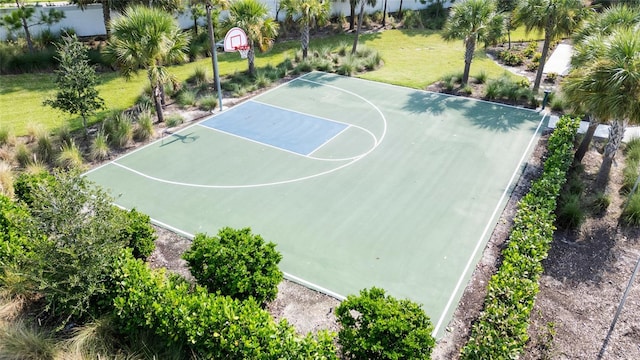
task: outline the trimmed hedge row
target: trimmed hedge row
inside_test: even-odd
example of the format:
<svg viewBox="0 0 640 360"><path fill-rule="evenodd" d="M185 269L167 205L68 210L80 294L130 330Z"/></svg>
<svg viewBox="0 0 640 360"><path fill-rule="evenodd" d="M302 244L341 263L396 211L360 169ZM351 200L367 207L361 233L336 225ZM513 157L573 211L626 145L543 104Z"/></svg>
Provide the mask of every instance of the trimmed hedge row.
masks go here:
<svg viewBox="0 0 640 360"><path fill-rule="evenodd" d="M115 314L124 333L133 336L142 329L148 329L170 344L186 345L197 358L210 359L337 359L336 350L333 344L333 335L327 332L319 332L315 338L310 335L303 337L297 336L293 327L284 320L276 323L268 312L262 309L254 299L240 301L229 297L210 294L205 288L197 285L193 288L186 280L177 276L166 276L164 272L151 270L146 264L129 255L124 257L114 266L113 279L115 286L114 300Z"/></svg>
<svg viewBox="0 0 640 360"><path fill-rule="evenodd" d="M473 325L470 339L461 351L461 359L508 359L517 358L522 351L529 337L527 331L531 311L534 305L535 297L539 291L538 280L543 271L542 262L547 256L553 238L556 201L562 187L566 180L566 175L573 158L573 143L579 123L578 119L562 116L548 142L548 157L544 164L544 170L540 178L533 183L529 192L519 203L509 240L502 254L503 258L501 266L489 282L484 308L478 320Z"/></svg>

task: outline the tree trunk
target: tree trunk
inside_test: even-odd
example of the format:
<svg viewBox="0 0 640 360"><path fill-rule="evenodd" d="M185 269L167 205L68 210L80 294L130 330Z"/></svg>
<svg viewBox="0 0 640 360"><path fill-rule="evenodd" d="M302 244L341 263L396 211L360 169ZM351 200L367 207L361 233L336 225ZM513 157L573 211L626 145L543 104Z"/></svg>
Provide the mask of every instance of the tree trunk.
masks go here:
<svg viewBox="0 0 640 360"><path fill-rule="evenodd" d="M110 0L102 0L102 4L103 20L104 21L106 36L108 40L110 37L111 30L110 29L110 22L111 18L110 9Z"/></svg>
<svg viewBox="0 0 640 360"><path fill-rule="evenodd" d="M305 23L302 30L301 35L301 43L303 56L303 60L307 58L308 54L309 41L310 31L309 24Z"/></svg>
<svg viewBox="0 0 640 360"><path fill-rule="evenodd" d="M350 4L350 15L349 26L349 30L354 30L355 26L355 9L357 5L357 0L349 0ZM365 0L361 0L363 1Z"/></svg>
<svg viewBox="0 0 640 360"><path fill-rule="evenodd" d="M603 159L600 169L595 181L595 189L601 191L605 189L609 179L610 170L612 166L614 157L621 144L624 134L625 125L623 121L619 120L616 120L611 123L609 138L609 140L605 148Z"/></svg>
<svg viewBox="0 0 640 360"><path fill-rule="evenodd" d="M358 43L359 34L361 30L361 27L364 13L365 1L366 0L361 0L360 12L359 15L357 27L353 45L351 53L353 56L356 52Z"/></svg>
<svg viewBox="0 0 640 360"><path fill-rule="evenodd" d="M544 67L548 54L552 37L552 31L551 27L552 23L549 18L545 31L545 37L541 56L539 61L539 65L534 84L533 88L533 92L536 93L539 89L541 83L543 72Z"/></svg>
<svg viewBox="0 0 640 360"><path fill-rule="evenodd" d="M252 76L255 75L255 66L254 59L255 61L253 44L250 43L250 48L247 55L248 65L249 74Z"/></svg>
<svg viewBox="0 0 640 360"><path fill-rule="evenodd" d="M386 25L387 9L387 4L388 0L384 0L383 14L382 25L383 29Z"/></svg>
<svg viewBox="0 0 640 360"><path fill-rule="evenodd" d="M160 102L163 107L166 106L166 100L164 84L162 83L161 82L158 86L159 92L159 96Z"/></svg>
<svg viewBox="0 0 640 360"><path fill-rule="evenodd" d="M592 115L588 115L589 119L589 125L587 130L575 154L574 159L574 163L580 163L585 155L589 148L596 130L599 124L596 118Z"/></svg>
<svg viewBox="0 0 640 360"><path fill-rule="evenodd" d="M29 29L27 22L25 17L22 17L21 20L23 28L25 33L25 37L27 42L28 49L30 53L34 53L34 48ZM17 0L16 0L16 4L18 8L25 12L24 5L20 4L21 3ZM23 16L26 13L22 12Z"/></svg>
<svg viewBox="0 0 640 360"><path fill-rule="evenodd" d="M158 122L164 122L163 110L160 98L160 87L156 84L152 86L152 91L154 102Z"/></svg>
<svg viewBox="0 0 640 360"><path fill-rule="evenodd" d="M462 85L466 85L468 83L470 72L470 68L474 53L476 41L476 37L475 34L471 34L465 42L466 46L465 53L465 63L462 81Z"/></svg>
<svg viewBox="0 0 640 360"><path fill-rule="evenodd" d="M398 13L398 19L401 20L402 20L403 16L402 9L403 4L403 0L400 0L399 8Z"/></svg>

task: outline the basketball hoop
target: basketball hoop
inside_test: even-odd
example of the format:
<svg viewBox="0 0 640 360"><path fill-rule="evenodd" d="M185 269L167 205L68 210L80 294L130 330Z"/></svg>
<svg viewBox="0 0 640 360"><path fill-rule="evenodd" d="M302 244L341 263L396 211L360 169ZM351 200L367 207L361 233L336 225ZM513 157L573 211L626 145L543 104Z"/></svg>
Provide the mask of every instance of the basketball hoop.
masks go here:
<svg viewBox="0 0 640 360"><path fill-rule="evenodd" d="M245 46L239 46L235 47L236 51L238 51L239 52L242 59L246 59L248 55L250 48L248 45L243 45Z"/></svg>

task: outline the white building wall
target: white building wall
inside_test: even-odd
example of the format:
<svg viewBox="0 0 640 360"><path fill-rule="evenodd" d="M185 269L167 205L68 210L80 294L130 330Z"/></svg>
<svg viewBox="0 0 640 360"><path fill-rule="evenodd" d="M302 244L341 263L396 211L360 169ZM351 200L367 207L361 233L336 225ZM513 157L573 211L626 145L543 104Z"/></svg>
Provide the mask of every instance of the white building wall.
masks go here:
<svg viewBox="0 0 640 360"><path fill-rule="evenodd" d="M51 30L56 33L65 28L73 28L79 36L88 36L101 35L105 34L105 30L102 13L102 4L94 4L88 6L84 11L74 5L68 5L54 6L58 10L64 11L66 17L59 23L51 26ZM414 10L426 8L430 4L428 0L423 4L418 0L403 0L402 6L403 10ZM349 14L349 5L348 1L338 1L332 3L332 14ZM189 17L188 12L178 16L178 21L183 28L188 28L192 26L193 22ZM400 0L388 0L387 5L388 12L394 12L398 11L400 4ZM279 0L262 0L271 10L272 16L275 16ZM384 5L384 0L378 0L375 7L366 6L365 11L369 13L382 10ZM51 6L44 5L39 5L34 16L34 19L39 17L39 12L48 12ZM30 28L33 37L39 34L42 30L47 28L47 26L34 26ZM0 27L0 39L5 40L8 35L6 28ZM0 16L3 16L16 8L0 8ZM112 19L121 16L116 12L112 12ZM281 19L285 16L282 10L279 15Z"/></svg>

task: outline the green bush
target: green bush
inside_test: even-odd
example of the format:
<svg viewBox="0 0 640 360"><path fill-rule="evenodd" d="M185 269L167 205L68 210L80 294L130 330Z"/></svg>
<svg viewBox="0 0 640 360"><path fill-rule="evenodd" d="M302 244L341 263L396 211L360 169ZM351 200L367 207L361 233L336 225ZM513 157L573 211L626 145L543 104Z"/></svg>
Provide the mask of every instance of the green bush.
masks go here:
<svg viewBox="0 0 640 360"><path fill-rule="evenodd" d="M124 148L130 143L133 138L133 125L131 117L124 112L114 111L103 123L103 130L110 144L117 148Z"/></svg>
<svg viewBox="0 0 640 360"><path fill-rule="evenodd" d="M296 336L294 329L284 320L278 323L252 299L241 301L224 296L215 296L196 284L195 289L191 284L176 276L166 277L163 271L154 271L141 261L124 256L114 265L112 284L114 284L114 313L124 334L134 336L141 331L149 330L169 344L182 344L188 347L188 354L196 358L221 359L298 359L337 360L336 352L333 342L333 336L326 332L319 332L315 338L310 335L303 337Z"/></svg>
<svg viewBox="0 0 640 360"><path fill-rule="evenodd" d="M433 327L430 320L419 304L406 300L398 300L385 294L384 290L374 287L369 290L362 290L358 296L350 296L337 307L336 312L337 318L342 327L338 335L338 342L341 346L343 355L347 359L428 359L435 345L435 340L432 336Z"/></svg>
<svg viewBox="0 0 640 360"><path fill-rule="evenodd" d="M210 111L216 108L218 104L218 98L213 95L207 95L203 97L201 97L198 101L198 105L199 109L207 111Z"/></svg>
<svg viewBox="0 0 640 360"><path fill-rule="evenodd" d="M14 145L16 140L16 138L13 132L10 128L0 125L0 147L4 145Z"/></svg>
<svg viewBox="0 0 640 360"><path fill-rule="evenodd" d="M533 41L529 42L526 48L522 51L522 55L526 57L527 58L532 58L534 54L538 51L538 44L536 41Z"/></svg>
<svg viewBox="0 0 640 360"><path fill-rule="evenodd" d="M68 169L81 169L84 164L84 160L81 152L73 140L72 139L70 144L63 144L60 152L56 158L56 165L61 168Z"/></svg>
<svg viewBox="0 0 640 360"><path fill-rule="evenodd" d="M498 55L499 59L502 60L505 65L512 66L518 66L524 63L524 56L520 53L514 50L503 50L505 51L501 51Z"/></svg>
<svg viewBox="0 0 640 360"><path fill-rule="evenodd" d="M640 192L636 192L629 198L623 211L622 215L622 219L625 224L631 226L636 226L640 225Z"/></svg>
<svg viewBox="0 0 640 360"><path fill-rule="evenodd" d="M557 223L559 227L567 229L576 229L581 225L585 218L585 213L581 205L580 196L577 194L570 194L561 198L558 206L557 215Z"/></svg>
<svg viewBox="0 0 640 360"><path fill-rule="evenodd" d="M103 131L99 131L96 136L91 143L90 147L89 158L93 160L99 161L104 160L109 156L109 146L108 142L107 135L105 135Z"/></svg>
<svg viewBox="0 0 640 360"><path fill-rule="evenodd" d="M51 137L48 132L43 132L37 137L36 142L36 146L35 153L37 160L41 161L45 163L49 163L54 159L53 141Z"/></svg>
<svg viewBox="0 0 640 360"><path fill-rule="evenodd" d="M132 255L136 258L145 260L155 250L155 244L154 242L156 238L155 231L151 224L149 216L139 212L134 209L128 211L117 208L113 210L120 215L114 218L114 227L120 228L116 239L132 249Z"/></svg>
<svg viewBox="0 0 640 360"><path fill-rule="evenodd" d="M165 118L165 123L167 127L174 127L180 125L184 123L184 118L179 114L173 114Z"/></svg>
<svg viewBox="0 0 640 360"><path fill-rule="evenodd" d="M492 100L497 99L507 99L513 101L528 100L533 97L533 92L528 87L528 80L514 81L507 75L503 75L497 79L492 80L488 82L485 88L485 98Z"/></svg>
<svg viewBox="0 0 640 360"><path fill-rule="evenodd" d="M592 200L590 205L591 209L594 213L598 214L602 213L607 210L611 202L611 200L610 196L603 192L599 192L597 193L596 193Z"/></svg>
<svg viewBox="0 0 640 360"><path fill-rule="evenodd" d="M512 359L520 356L529 338L527 330L535 297L538 292L538 280L543 271L542 262L547 256L550 245L553 239L556 200L566 179L567 172L573 159L573 145L579 121L563 115L548 142L548 156L545 161L542 175L532 183L531 190L520 200L508 242L502 253L502 262L497 272L489 281L483 309L478 319L472 326L470 339L461 350L461 359Z"/></svg>
<svg viewBox="0 0 640 360"><path fill-rule="evenodd" d="M236 230L227 227L220 230L217 237L208 237L203 234L197 234L190 249L184 253L183 257L187 262L192 275L196 278L199 284L205 286L211 292L242 300L252 297L259 303L265 303L274 299L277 294L277 285L283 280L283 273L278 269L278 264L282 258L281 254L275 250L275 244L271 242L265 243L261 236L252 234L250 228Z"/></svg>
<svg viewBox="0 0 640 360"><path fill-rule="evenodd" d="M178 93L176 101L181 108L189 107L190 106L194 106L196 103L197 95L194 91L186 89L184 89Z"/></svg>
<svg viewBox="0 0 640 360"><path fill-rule="evenodd" d="M145 110L138 115L136 124L133 133L133 138L137 141L145 141L153 137L154 133L154 123L151 111Z"/></svg>

